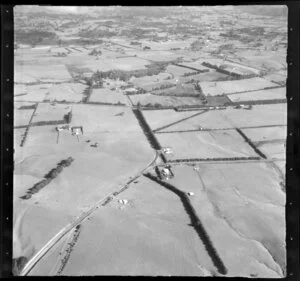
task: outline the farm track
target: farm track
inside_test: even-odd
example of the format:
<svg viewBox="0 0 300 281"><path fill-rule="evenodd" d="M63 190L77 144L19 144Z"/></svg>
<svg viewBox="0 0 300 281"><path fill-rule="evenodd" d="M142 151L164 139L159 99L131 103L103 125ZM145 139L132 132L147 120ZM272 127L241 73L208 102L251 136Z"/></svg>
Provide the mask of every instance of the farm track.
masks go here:
<svg viewBox="0 0 300 281"><path fill-rule="evenodd" d="M199 237L206 249L207 253L220 274L225 275L227 274L227 269L212 242L207 232L195 210L192 204L191 204L189 196L184 192L180 190L174 186L166 182L161 180L154 176L149 173L144 175L144 176L157 183L174 193L179 197L183 205L186 212L191 220L191 224L197 233Z"/></svg>
<svg viewBox="0 0 300 281"><path fill-rule="evenodd" d="M162 130L177 124L192 118L202 114L206 112L208 110L203 110L205 111L199 112L197 113L187 117L171 123L164 126L158 128L152 131L155 133Z"/></svg>
<svg viewBox="0 0 300 281"><path fill-rule="evenodd" d="M169 131L162 131L154 132L157 134L177 133L194 132L211 131L221 131L232 130L236 130L236 128L234 127L230 128L211 128L195 129L187 130ZM285 127L288 125L284 125L278 124L280 125L269 125L255 126L251 126L239 127L239 129L256 129L263 128L280 127Z"/></svg>
<svg viewBox="0 0 300 281"><path fill-rule="evenodd" d="M156 161L158 157L158 153L156 152L154 159L142 170L138 173L131 179L120 189L107 195L96 203L88 210L84 212L72 222L66 226L62 229L43 246L26 264L22 270L19 276L26 276L43 256L59 241L75 227L80 224L89 216L100 207L104 203L113 199L113 197L119 194L125 190L129 188L129 184L136 180L138 178L148 169L153 166Z"/></svg>

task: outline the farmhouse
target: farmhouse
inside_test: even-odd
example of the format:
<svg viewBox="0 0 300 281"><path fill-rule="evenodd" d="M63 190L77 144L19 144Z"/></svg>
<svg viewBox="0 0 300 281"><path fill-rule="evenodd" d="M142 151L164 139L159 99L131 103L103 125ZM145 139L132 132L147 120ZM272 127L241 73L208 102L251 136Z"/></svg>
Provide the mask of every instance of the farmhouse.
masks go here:
<svg viewBox="0 0 300 281"><path fill-rule="evenodd" d="M73 126L75 127L71 127L72 136L73 135L79 135L80 133L83 134L83 127L81 126Z"/></svg>
<svg viewBox="0 0 300 281"><path fill-rule="evenodd" d="M165 166L163 167L159 167L157 171L158 175L161 179L165 179L168 180L174 177L174 175L170 168L170 166Z"/></svg>

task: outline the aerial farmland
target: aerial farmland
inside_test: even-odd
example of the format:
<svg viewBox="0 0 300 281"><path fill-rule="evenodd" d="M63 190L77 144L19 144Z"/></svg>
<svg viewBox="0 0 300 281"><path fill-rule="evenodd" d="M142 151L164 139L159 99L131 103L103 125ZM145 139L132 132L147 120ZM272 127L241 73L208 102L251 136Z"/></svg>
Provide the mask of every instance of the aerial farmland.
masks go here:
<svg viewBox="0 0 300 281"><path fill-rule="evenodd" d="M15 276L94 276L98 275L127 276L214 276L260 278L282 278L286 276L285 213L286 190L285 177L287 122L286 80L287 76L286 54L287 50L287 7L274 5L265 9L241 6L187 7L123 7L119 6L85 7L15 6L14 11L15 26L14 63L14 180L13 213L13 272Z"/></svg>

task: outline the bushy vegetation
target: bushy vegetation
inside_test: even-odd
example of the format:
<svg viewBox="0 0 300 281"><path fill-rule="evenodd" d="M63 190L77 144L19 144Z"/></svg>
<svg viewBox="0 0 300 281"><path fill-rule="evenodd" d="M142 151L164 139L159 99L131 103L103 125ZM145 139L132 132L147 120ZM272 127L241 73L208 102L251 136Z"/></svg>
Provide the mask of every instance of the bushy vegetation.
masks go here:
<svg viewBox="0 0 300 281"><path fill-rule="evenodd" d="M53 41L53 44L56 44L59 40L55 32L50 31L38 30L30 30L16 29L15 32L15 41L19 44L27 44L32 46L30 47L34 47L39 44L44 43L42 42L46 40L50 41Z"/></svg>
<svg viewBox="0 0 300 281"><path fill-rule="evenodd" d="M95 48L88 54L92 56L97 56L102 55L102 54L101 50L95 49Z"/></svg>
<svg viewBox="0 0 300 281"><path fill-rule="evenodd" d="M83 91L84 96L82 100L83 103L87 103L89 100L92 93L93 87L93 83L89 80L87 80L88 86L84 91L84 93Z"/></svg>
<svg viewBox="0 0 300 281"><path fill-rule="evenodd" d="M21 257L15 258L12 260L12 272L13 276L18 276L24 267L28 260L29 259L24 256L19 256Z"/></svg>
<svg viewBox="0 0 300 281"><path fill-rule="evenodd" d="M70 111L65 115L64 116L64 121L69 124L70 122L71 124L72 116L72 110Z"/></svg>
<svg viewBox="0 0 300 281"><path fill-rule="evenodd" d="M149 65L146 65L146 69L133 70L129 71L118 70L102 71L96 71L93 75L90 80L93 81L101 81L104 79L108 78L114 80L128 81L131 77L140 77L156 75L164 71L169 63L167 62L156 62Z"/></svg>
<svg viewBox="0 0 300 281"><path fill-rule="evenodd" d="M68 157L67 159L63 160L57 164L57 167L49 171L44 177L44 179L34 185L33 187L29 188L27 192L24 196L20 197L22 199L26 199L26 200L31 198L33 194L37 193L38 192L47 185L63 171L63 168L70 166L71 164L74 160L72 157Z"/></svg>

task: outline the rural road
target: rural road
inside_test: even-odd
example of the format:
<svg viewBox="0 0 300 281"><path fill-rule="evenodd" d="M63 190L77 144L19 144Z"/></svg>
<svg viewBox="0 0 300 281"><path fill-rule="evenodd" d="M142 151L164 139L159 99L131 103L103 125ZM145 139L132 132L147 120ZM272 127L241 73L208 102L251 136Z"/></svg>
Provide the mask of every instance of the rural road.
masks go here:
<svg viewBox="0 0 300 281"><path fill-rule="evenodd" d="M128 185L139 177L148 169L154 165L159 155L157 151L156 151L154 159L142 170L138 173L119 190L111 193L99 201L92 207L87 211L83 213L74 221L66 226L62 229L43 246L27 263L22 270L19 276L26 276L33 268L37 263L55 244L75 227L79 224L95 211L100 205L110 197L114 197L113 193L114 195L117 191L117 194L125 190Z"/></svg>

